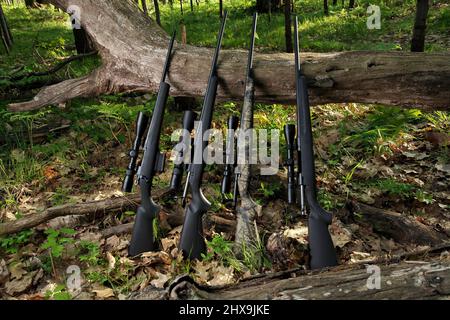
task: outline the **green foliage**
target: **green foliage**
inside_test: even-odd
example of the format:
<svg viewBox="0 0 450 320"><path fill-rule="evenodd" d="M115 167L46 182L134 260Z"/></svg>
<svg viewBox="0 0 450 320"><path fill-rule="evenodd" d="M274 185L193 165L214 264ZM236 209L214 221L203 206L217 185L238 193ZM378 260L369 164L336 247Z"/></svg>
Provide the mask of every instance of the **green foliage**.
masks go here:
<svg viewBox="0 0 450 320"><path fill-rule="evenodd" d="M415 194L415 199L416 199L420 202L424 203L428 205L433 203L436 201L433 199L433 195L422 190L417 190Z"/></svg>
<svg viewBox="0 0 450 320"><path fill-rule="evenodd" d="M402 137L412 124L418 123L422 118L422 111L414 109L402 109L394 107L376 106L374 110L366 115L358 125L354 124L350 125L350 120L344 120L341 125L340 130L340 134L345 137L337 148L341 152L349 148L358 149L362 149L369 154L376 154L391 153L390 144L396 140ZM354 119L354 114L349 114L349 119ZM336 151L331 149L330 152Z"/></svg>
<svg viewBox="0 0 450 320"><path fill-rule="evenodd" d="M242 270L242 265L239 261L235 256L233 252L233 242L225 240L221 235L217 234L209 241L207 241L207 245L208 251L206 255L202 253L203 260L207 262L217 259L223 262L227 266L232 266L235 270L240 271Z"/></svg>
<svg viewBox="0 0 450 320"><path fill-rule="evenodd" d="M302 50L326 52L331 51L356 50L409 50L409 40L414 21L415 1L409 0L394 3L381 0L366 0L358 1L354 10L347 10L348 1L343 8L340 3L336 6L332 6L330 1L330 14L326 17L323 12L323 2L315 0L305 1L294 1L295 12L299 15L300 23L299 29L302 36L300 45ZM217 2L205 1L194 7L193 13L187 5L182 16L178 5L160 4L163 28L169 33L175 28L179 29L179 21L183 21L186 26L187 34L187 40L189 44L211 47L215 45L215 36L220 23ZM224 48L247 48L252 19L251 15L253 3L246 0L224 1L230 15L224 40ZM272 12L271 17L267 14L260 14L258 25L258 32L257 45L260 51L285 51L284 30L284 12ZM450 25L450 9L446 7L441 8L430 6L428 32L435 34L445 34ZM366 24L368 16L366 11L369 4L379 5L381 9L382 23L380 30L368 30ZM426 50L433 51L446 50L445 45L438 43L428 43Z"/></svg>
<svg viewBox="0 0 450 320"><path fill-rule="evenodd" d="M325 210L330 211L334 209L335 209L335 204L333 200L333 199L329 193L321 189L318 193L318 200L321 205Z"/></svg>
<svg viewBox="0 0 450 320"><path fill-rule="evenodd" d="M96 243L95 243L88 241L82 240L84 241L80 241L79 246L78 244L79 248L80 251L78 255L79 260L86 263L90 266L94 266L98 265L101 261L100 256L100 246Z"/></svg>
<svg viewBox="0 0 450 320"><path fill-rule="evenodd" d="M257 237L254 242L249 247L244 244L241 250L242 255L239 259L233 251L233 242L225 240L220 234L215 234L211 240L207 242L208 253L202 255L204 261L207 262L215 260L221 261L225 266L230 266L238 272L242 272L247 269L251 272L258 272L264 267L270 267L270 262L266 257L264 245L260 240L259 235Z"/></svg>
<svg viewBox="0 0 450 320"><path fill-rule="evenodd" d="M281 189L281 184L276 182L274 183L267 183L261 182L258 191L265 199L270 199L274 197Z"/></svg>
<svg viewBox="0 0 450 320"><path fill-rule="evenodd" d="M0 248L5 252L8 254L14 254L18 252L21 247L29 242L31 238L34 233L32 230L25 230L15 235L11 235L3 238L0 238Z"/></svg>
<svg viewBox="0 0 450 320"><path fill-rule="evenodd" d="M393 196L398 196L402 198L410 198L414 193L415 187L412 185L405 183L399 182L393 179L381 179L376 182L376 187L385 193L386 193Z"/></svg>
<svg viewBox="0 0 450 320"><path fill-rule="evenodd" d="M76 233L75 230L67 228L62 228L59 230L52 229L48 229L44 232L47 236L46 241L41 245L41 249L48 249L50 255L54 258L59 258L62 256L67 245L74 243L74 238L68 238Z"/></svg>
<svg viewBox="0 0 450 320"><path fill-rule="evenodd" d="M45 296L44 296L46 300L70 300L72 299L72 295L67 290L64 284L59 284L61 285L57 285L53 290L50 290L46 291Z"/></svg>
<svg viewBox="0 0 450 320"><path fill-rule="evenodd" d="M66 188L58 187L55 192L54 192L50 198L50 203L51 201L52 206L57 206L65 204L70 200L70 196L69 195L71 191L70 190Z"/></svg>
<svg viewBox="0 0 450 320"><path fill-rule="evenodd" d="M439 131L444 133L448 133L450 130L450 112L442 111L433 111L435 112L425 113L424 112L423 117L430 123Z"/></svg>
<svg viewBox="0 0 450 320"><path fill-rule="evenodd" d="M97 268L90 268L86 273L86 278L88 281L98 283L110 287L117 293L128 294L132 287L142 282L143 279L134 276L135 267L127 262L120 262L118 261L112 269L109 269L104 258L98 261Z"/></svg>

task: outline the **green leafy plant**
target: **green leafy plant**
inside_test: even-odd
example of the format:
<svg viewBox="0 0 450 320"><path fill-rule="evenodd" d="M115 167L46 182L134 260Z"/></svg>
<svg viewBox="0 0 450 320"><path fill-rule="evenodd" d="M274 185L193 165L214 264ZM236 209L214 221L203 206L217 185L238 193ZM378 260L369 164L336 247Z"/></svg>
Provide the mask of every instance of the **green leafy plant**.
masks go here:
<svg viewBox="0 0 450 320"><path fill-rule="evenodd" d="M407 198L411 197L414 193L415 187L412 185L396 181L397 180L391 179L382 179L377 181L376 186L382 191L390 195L397 196L399 196L403 198Z"/></svg>
<svg viewBox="0 0 450 320"><path fill-rule="evenodd" d="M67 228L63 228L59 230L52 229L48 229L44 232L47 236L46 240L41 246L42 249L48 249L50 254L54 258L60 258L62 255L65 249L68 244L74 244L74 239L68 236L73 236L76 232L75 230Z"/></svg>
<svg viewBox="0 0 450 320"><path fill-rule="evenodd" d="M32 230L26 230L14 235L12 235L4 238L0 238L0 247L8 254L12 254L17 253L20 248L24 245L29 242L31 237L34 233Z"/></svg>
<svg viewBox="0 0 450 320"><path fill-rule="evenodd" d="M45 299L50 300L70 300L72 299L72 295L67 290L65 286L66 285L61 284L59 285L58 285L52 290L50 290L46 291L45 295Z"/></svg>
<svg viewBox="0 0 450 320"><path fill-rule="evenodd" d="M78 244L79 248L80 251L78 256L80 261L82 262L86 262L89 266L94 266L98 265L100 261L99 256L100 258L100 247L98 244L88 241L83 240Z"/></svg>
<svg viewBox="0 0 450 320"><path fill-rule="evenodd" d="M279 183L275 183L267 184L263 182L260 183L260 189L259 187L258 192L260 192L264 198L269 199L275 196L277 192L279 192L281 188L281 186Z"/></svg>
<svg viewBox="0 0 450 320"><path fill-rule="evenodd" d="M203 260L208 262L213 260L218 259L226 265L232 266L235 270L240 271L242 270L242 265L239 261L235 256L232 249L233 247L233 242L225 240L221 235L215 234L211 240L207 242L207 246L208 250L206 254L202 254Z"/></svg>
<svg viewBox="0 0 450 320"><path fill-rule="evenodd" d="M422 190L417 190L415 194L415 199L416 199L420 202L427 204L431 204L435 202L435 201L433 198L432 194L430 194Z"/></svg>

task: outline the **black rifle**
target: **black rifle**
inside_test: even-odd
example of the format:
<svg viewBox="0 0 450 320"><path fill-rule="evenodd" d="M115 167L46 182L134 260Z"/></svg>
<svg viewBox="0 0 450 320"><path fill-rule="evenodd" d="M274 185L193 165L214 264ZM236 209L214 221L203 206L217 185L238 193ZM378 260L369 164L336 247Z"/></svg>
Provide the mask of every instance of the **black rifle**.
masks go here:
<svg viewBox="0 0 450 320"><path fill-rule="evenodd" d="M129 249L129 256L135 256L144 252L153 251L154 247L153 222L161 209L155 203L152 198L151 190L154 176L164 170L165 156L160 153L159 146L161 132L165 109L170 90L170 86L166 81L167 76L170 66L171 59L176 33L174 32L170 42L161 82L155 107L149 127L144 149L143 159L140 167L137 172L141 193L141 206L138 208Z"/></svg>
<svg viewBox="0 0 450 320"><path fill-rule="evenodd" d="M309 208L309 242L311 258L311 269L318 269L337 265L337 259L335 249L328 228L332 221L332 215L321 207L317 200L316 189L316 182L312 131L311 116L308 92L307 81L301 69L299 49L298 17L295 18L295 55L297 104L297 140L298 162L299 166L298 170L297 181L300 197L301 210L305 213ZM289 175L290 201L293 202L295 192L292 190L294 181L293 176L294 169L293 154L293 146L295 143L295 132L292 126L287 126L285 129L288 147L288 153L291 157L288 161Z"/></svg>
<svg viewBox="0 0 450 320"><path fill-rule="evenodd" d="M227 12L225 11L218 37L218 41L213 60L206 93L201 114L200 122L195 132L194 149L194 161L191 165L189 171L190 174L188 182L192 197L192 199L186 210L183 228L180 241L180 247L184 256L193 259L200 259L202 253L206 253L206 248L203 233L202 217L207 212L211 205L202 193L201 188L205 163L203 157L203 153L207 146L207 139L203 136L211 126L213 113L218 87L218 77L217 73L219 56L224 32L227 18Z"/></svg>
<svg viewBox="0 0 450 320"><path fill-rule="evenodd" d="M170 184L170 189L176 191L180 189L184 173L187 168L189 161L186 161L186 152L188 148L192 146L192 141L191 134L194 128L195 121L197 116L195 112L191 111L185 111L183 118L183 131L179 143L185 143L189 140L189 145L184 145L182 150L179 150L176 156L175 164Z"/></svg>

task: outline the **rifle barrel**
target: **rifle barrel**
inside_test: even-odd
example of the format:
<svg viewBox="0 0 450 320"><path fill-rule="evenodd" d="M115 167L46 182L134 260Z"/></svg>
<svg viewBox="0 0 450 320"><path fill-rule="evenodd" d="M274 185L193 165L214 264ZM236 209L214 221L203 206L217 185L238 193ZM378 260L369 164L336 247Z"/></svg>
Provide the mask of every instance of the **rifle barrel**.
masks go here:
<svg viewBox="0 0 450 320"><path fill-rule="evenodd" d="M161 83L167 82L166 81L167 75L169 71L171 61L171 57L173 49L176 36L176 30L174 30L172 36L167 54L162 76Z"/></svg>

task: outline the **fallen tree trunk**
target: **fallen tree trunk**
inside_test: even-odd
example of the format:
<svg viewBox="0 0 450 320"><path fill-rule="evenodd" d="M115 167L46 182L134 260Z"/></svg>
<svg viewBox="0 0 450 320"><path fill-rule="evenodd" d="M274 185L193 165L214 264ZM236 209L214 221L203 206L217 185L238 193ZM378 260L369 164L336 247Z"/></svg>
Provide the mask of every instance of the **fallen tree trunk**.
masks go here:
<svg viewBox="0 0 450 320"><path fill-rule="evenodd" d="M323 272L296 272L288 271L244 281L234 286L218 288L207 287L196 284L192 279L185 277L175 280L167 290L163 291L148 287L139 293L131 295L130 299L142 300L153 299L214 300L300 300L308 299L319 300L337 300L402 299L445 299L450 297L450 260L422 262L404 262L396 264L380 265L380 286L378 287L374 273L364 265L346 266Z"/></svg>
<svg viewBox="0 0 450 320"><path fill-rule="evenodd" d="M157 92L169 38L159 26L138 9L133 0L50 0L54 4L65 11L69 5L78 5L82 13L81 24L91 38L103 61L103 65L87 76L62 82L45 88L31 101L9 105L10 111L25 111L34 110L47 105L63 103L73 98L123 92ZM312 104L348 102L378 103L427 109L449 109L450 83L450 57L448 53L435 53L431 54L396 52L344 52L340 53L302 53L303 69L309 81ZM256 100L260 102L277 103L291 103L295 102L294 60L291 54L256 54L255 61ZM171 96L204 96L209 70L209 64L213 51L209 49L177 44L168 80L172 86ZM224 50L221 55L219 68L220 84L218 99L241 100L243 96L247 52L240 50Z"/></svg>
<svg viewBox="0 0 450 320"><path fill-rule="evenodd" d="M412 243L422 245L437 245L447 239L448 237L417 221L409 217L396 212L381 209L373 207L353 201L351 205L351 209L353 213L357 213L361 220L370 224L376 232L394 240L400 243Z"/></svg>
<svg viewBox="0 0 450 320"><path fill-rule="evenodd" d="M13 222L0 223L0 237L18 232L35 227L52 220L58 218L70 216L99 218L106 214L122 212L129 210L135 211L140 203L140 194L133 194L133 195L97 201L75 204L64 205L47 209L41 213L31 214ZM206 226L214 226L218 231L233 232L236 226L236 221L228 219L215 215L208 215L206 219ZM184 218L184 209L173 213L160 212L160 222L162 227L164 227L164 222L168 224L167 228L174 228L183 224ZM122 234L131 232L133 223L115 226L101 232L104 237L108 237L111 234ZM161 199L172 194L172 191L165 189L155 191L153 196L155 200ZM73 224L77 225L81 222L76 218ZM67 221L58 222L54 224L59 226Z"/></svg>

